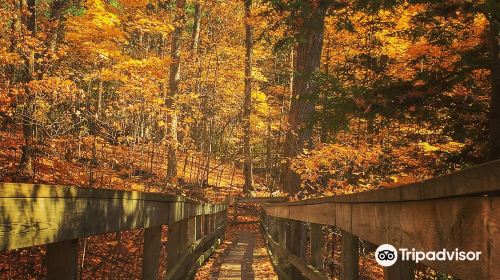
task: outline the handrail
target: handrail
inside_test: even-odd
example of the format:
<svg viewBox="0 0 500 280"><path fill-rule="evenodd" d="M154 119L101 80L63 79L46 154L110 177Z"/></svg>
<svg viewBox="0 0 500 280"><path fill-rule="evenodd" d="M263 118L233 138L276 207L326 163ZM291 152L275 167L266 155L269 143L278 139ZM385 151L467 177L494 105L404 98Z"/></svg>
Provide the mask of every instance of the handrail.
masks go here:
<svg viewBox="0 0 500 280"><path fill-rule="evenodd" d="M281 258L284 259L292 265L298 268L302 272L305 277L309 279L328 280L328 277L322 275L320 271L313 266L304 262L300 257L293 254L287 251L286 248L274 240L272 236L269 233L269 229L266 225L262 225L261 229L264 236L266 240L266 244L272 249L269 251L273 252ZM287 278L286 274L280 270L279 265L276 269L282 278Z"/></svg>
<svg viewBox="0 0 500 280"><path fill-rule="evenodd" d="M170 279L183 279L187 267L191 267L206 250L202 250L209 240L218 240L223 233L227 218L227 204L209 204L192 200L179 196L125 191L82 188L65 186L0 183L0 246L0 251L10 250L38 245L47 244L47 274L49 279L76 279L78 267L76 263L78 252L78 239L108 233L137 229L145 229L144 234L143 279L156 279L159 266L159 257L161 246L161 225L168 225L169 233L167 244L167 267L173 267L183 253L193 244L201 246L200 248L191 248L197 255L182 264L182 272L171 274ZM206 241L196 243L199 239ZM209 239L202 237L211 235ZM202 226L202 216L205 223Z"/></svg>
<svg viewBox="0 0 500 280"><path fill-rule="evenodd" d="M280 203L279 205L296 205L317 204L334 202L345 203L397 202L406 201L417 201L464 196L486 195L490 194L494 195L498 195L500 190L500 160L495 160L449 174L439 176L422 181L407 184L396 187L385 188L350 194L331 196L318 198L306 199L298 201Z"/></svg>
<svg viewBox="0 0 500 280"><path fill-rule="evenodd" d="M266 203L277 202L283 202L288 200L288 198L286 197L234 197L233 208L233 213L232 224L234 224L238 223L238 204L258 203L262 205Z"/></svg>
<svg viewBox="0 0 500 280"><path fill-rule="evenodd" d="M348 258L357 258L357 242L355 238L360 238L376 244L390 244L397 248L407 248L427 252L445 249L452 251L458 248L463 251L482 251L481 260L468 262L423 260L422 263L441 271L463 279L496 279L500 273L500 229L500 162L498 160L447 175L420 182L393 188L377 190L361 193L291 202L268 203L263 206L265 214L269 217L306 222L313 224L336 226L342 230L346 240L353 236L351 244L353 248L344 248L343 253ZM398 262L392 269L386 269L386 279L390 279L391 271L397 271L399 279L412 279L413 271L409 264ZM346 275L356 274L357 267L343 267ZM401 278L401 270L404 265L406 275ZM350 266L357 266L357 261L351 261Z"/></svg>
<svg viewBox="0 0 500 280"><path fill-rule="evenodd" d="M279 202L283 202L288 200L288 198L286 197L234 197L235 203L262 203Z"/></svg>
<svg viewBox="0 0 500 280"><path fill-rule="evenodd" d="M177 279L191 279L195 272L195 268L196 268L204 261L206 257L204 253L208 251L212 252L214 247L220 243L220 239L223 234L226 225L220 225L215 231L203 237L192 244L185 251L179 258L178 262L169 271L164 280Z"/></svg>

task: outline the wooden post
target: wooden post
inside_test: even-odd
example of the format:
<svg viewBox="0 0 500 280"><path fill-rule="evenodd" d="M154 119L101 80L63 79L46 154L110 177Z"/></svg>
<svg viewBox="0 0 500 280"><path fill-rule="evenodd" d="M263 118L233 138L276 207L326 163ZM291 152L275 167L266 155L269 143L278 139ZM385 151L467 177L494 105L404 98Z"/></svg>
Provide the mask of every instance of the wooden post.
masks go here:
<svg viewBox="0 0 500 280"><path fill-rule="evenodd" d="M394 280L405 279L412 280L415 278L414 271L415 267L415 263L411 261L402 261L399 259L393 266L387 267L384 268L384 279L387 280Z"/></svg>
<svg viewBox="0 0 500 280"><path fill-rule="evenodd" d="M212 232L217 228L218 220L217 213L215 213L211 215L211 222L212 222L211 226L211 230Z"/></svg>
<svg viewBox="0 0 500 280"><path fill-rule="evenodd" d="M344 280L354 280L359 278L359 249L358 238L352 234L348 232L342 230L342 252L341 256L342 260L342 264L341 279Z"/></svg>
<svg viewBox="0 0 500 280"><path fill-rule="evenodd" d="M268 225L268 221L267 216L265 212L263 206L262 208L263 204L261 202L259 209L260 209L259 213L259 217L261 221L264 221L264 224L267 226Z"/></svg>
<svg viewBox="0 0 500 280"><path fill-rule="evenodd" d="M78 239L74 239L53 243L47 244L47 279L51 280L54 279L77 279L78 273Z"/></svg>
<svg viewBox="0 0 500 280"><path fill-rule="evenodd" d="M211 214L210 217L210 232L214 232L216 228L216 214Z"/></svg>
<svg viewBox="0 0 500 280"><path fill-rule="evenodd" d="M304 233L304 226L301 221L293 220L289 220L289 224L287 228L286 244L286 248L288 252L303 260L305 251L306 242L303 242L305 239L303 235ZM289 273L290 279L305 279L301 272L294 266L290 266L290 269Z"/></svg>
<svg viewBox="0 0 500 280"><path fill-rule="evenodd" d="M194 224L194 218L189 218L191 219L186 218L186 219L181 220L174 224L173 234L168 236L167 241L167 269L175 267L179 260L185 252L189 245L190 239L194 238L194 227L191 234L189 234L189 221L192 220L191 224ZM186 266L182 267L179 267L175 275L183 275L186 270ZM172 243L176 243L170 245L173 247L172 252L172 257L170 254L168 243L171 239L172 235Z"/></svg>
<svg viewBox="0 0 500 280"><path fill-rule="evenodd" d="M281 247L285 249L287 248L287 220L283 218L276 218L278 225L278 238L277 240ZM290 266L287 259L287 256L279 253L280 252L272 252L277 255L278 261L278 265L284 272L288 274L289 272Z"/></svg>
<svg viewBox="0 0 500 280"><path fill-rule="evenodd" d="M214 213L215 219L215 228L218 228L221 224L221 213L219 212L215 214Z"/></svg>
<svg viewBox="0 0 500 280"><path fill-rule="evenodd" d="M195 240L199 240L202 236L202 217L203 216L199 215L195 217Z"/></svg>
<svg viewBox="0 0 500 280"><path fill-rule="evenodd" d="M210 216L211 215L208 214L204 215L204 236L208 235L209 233L210 235Z"/></svg>
<svg viewBox="0 0 500 280"><path fill-rule="evenodd" d="M226 207L224 211L224 225L226 225L227 227L228 221L228 212L229 208L232 203L232 197L229 195L226 196L226 202L225 200Z"/></svg>
<svg viewBox="0 0 500 280"><path fill-rule="evenodd" d="M181 256L184 252L188 246L190 236L187 234L189 234L188 221L190 219L184 219L179 221L180 227L179 231L180 237L179 241L180 245L179 252L179 256Z"/></svg>
<svg viewBox="0 0 500 280"><path fill-rule="evenodd" d="M219 226L222 226L224 223L224 211L221 211L219 215Z"/></svg>
<svg viewBox="0 0 500 280"><path fill-rule="evenodd" d="M219 214L219 226L222 226L224 222L224 213L222 210Z"/></svg>
<svg viewBox="0 0 500 280"><path fill-rule="evenodd" d="M311 258L311 265L317 269L321 271L323 267L323 261L322 250L324 246L323 233L322 229L322 225L320 224L311 223L310 226L310 236Z"/></svg>
<svg viewBox="0 0 500 280"><path fill-rule="evenodd" d="M284 248L286 248L286 220L282 218L277 218L278 222L278 243Z"/></svg>
<svg viewBox="0 0 500 280"><path fill-rule="evenodd" d="M279 218L276 218L271 216L267 216L269 221L269 225L267 225L268 233L274 241L278 242L279 244L279 238L277 234L279 229L277 225ZM272 252L273 256L273 261L279 264L279 257L277 252Z"/></svg>
<svg viewBox="0 0 500 280"><path fill-rule="evenodd" d="M265 222L269 230L271 230L271 228L273 220L272 221L272 216L267 215L267 213L265 212L263 207L261 207L261 214L263 218L264 216Z"/></svg>
<svg viewBox="0 0 500 280"><path fill-rule="evenodd" d="M181 251L180 248L181 231L180 230L181 226L180 225L180 221L173 224L169 225L168 224L168 228L167 245L166 243L167 251L167 262L166 260L167 271L175 266L176 263L179 259Z"/></svg>
<svg viewBox="0 0 500 280"><path fill-rule="evenodd" d="M233 209L233 217L232 224L236 224L238 220L237 221L238 215L238 210L237 205L238 207L238 202L237 198L234 198Z"/></svg>
<svg viewBox="0 0 500 280"><path fill-rule="evenodd" d="M161 250L161 244L162 226L154 226L156 227L146 228L143 235L144 241L144 245L142 265L142 280L152 280L157 279L158 276L159 262Z"/></svg>
<svg viewBox="0 0 500 280"><path fill-rule="evenodd" d="M276 227L274 226L276 222L276 221L275 217L267 215L266 216L266 222L270 231L273 232L274 232Z"/></svg>
<svg viewBox="0 0 500 280"><path fill-rule="evenodd" d="M196 237L196 217L191 217L193 218L186 219L186 232L185 234L187 238L185 246L187 248L197 240Z"/></svg>
<svg viewBox="0 0 500 280"><path fill-rule="evenodd" d="M277 240L277 231L276 218L271 216L268 216L268 223L269 233L273 240Z"/></svg>

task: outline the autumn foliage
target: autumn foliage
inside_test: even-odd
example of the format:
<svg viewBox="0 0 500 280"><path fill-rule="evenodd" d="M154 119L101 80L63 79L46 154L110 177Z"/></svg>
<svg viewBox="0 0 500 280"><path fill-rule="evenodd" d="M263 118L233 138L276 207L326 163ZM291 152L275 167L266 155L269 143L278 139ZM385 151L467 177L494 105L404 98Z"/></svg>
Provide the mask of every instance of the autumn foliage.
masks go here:
<svg viewBox="0 0 500 280"><path fill-rule="evenodd" d="M287 194L297 198L358 192L370 189L390 187L447 173L489 160L500 158L500 120L499 3L493 0L467 1L264 0L244 1L176 0L159 1L137 0L0 0L0 181L35 182L93 187L176 193L207 201L222 201L226 195L240 195L245 185L245 195Z"/></svg>

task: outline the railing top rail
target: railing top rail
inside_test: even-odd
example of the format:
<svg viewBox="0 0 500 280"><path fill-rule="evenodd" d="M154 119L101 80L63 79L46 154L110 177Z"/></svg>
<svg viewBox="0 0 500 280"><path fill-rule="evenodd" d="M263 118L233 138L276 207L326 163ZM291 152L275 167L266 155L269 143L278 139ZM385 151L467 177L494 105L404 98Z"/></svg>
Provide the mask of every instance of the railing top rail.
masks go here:
<svg viewBox="0 0 500 280"><path fill-rule="evenodd" d="M215 214L227 210L227 204L211 204L198 202L179 196L115 190L94 189L62 186L0 183L0 229L0 251L8 250L97 235L113 232L167 225L199 215Z"/></svg>
<svg viewBox="0 0 500 280"><path fill-rule="evenodd" d="M288 200L288 198L286 197L235 197L235 202L242 203L253 203L272 202L283 202Z"/></svg>
<svg viewBox="0 0 500 280"><path fill-rule="evenodd" d="M81 198L112 199L117 199L136 200L170 202L180 202L198 205L211 205L213 204L196 201L182 196L156 193L148 193L136 191L131 191L104 189L86 188L70 186L35 184L13 183L0 183L0 199L5 198Z"/></svg>
<svg viewBox="0 0 500 280"><path fill-rule="evenodd" d="M496 195L500 193L500 160L496 160L479 165L449 174L436 177L423 181L385 189L379 189L358 193L343 195L301 200L302 201L271 203L267 204L268 207L287 205L304 205L330 203L351 203L398 202L437 199L461 196L492 195Z"/></svg>
<svg viewBox="0 0 500 280"><path fill-rule="evenodd" d="M439 261L430 258L420 261L424 264L462 279L491 279L500 274L499 262L500 258L500 214L498 210L500 205L500 159L447 175L395 188L385 189L355 194L293 202L268 203L263 206L267 215L280 218L338 227L346 232L375 244L390 244L397 248L414 249L425 252L436 252L445 249L451 252L458 248L464 252L482 252L481 258L476 261L460 262L456 260Z"/></svg>

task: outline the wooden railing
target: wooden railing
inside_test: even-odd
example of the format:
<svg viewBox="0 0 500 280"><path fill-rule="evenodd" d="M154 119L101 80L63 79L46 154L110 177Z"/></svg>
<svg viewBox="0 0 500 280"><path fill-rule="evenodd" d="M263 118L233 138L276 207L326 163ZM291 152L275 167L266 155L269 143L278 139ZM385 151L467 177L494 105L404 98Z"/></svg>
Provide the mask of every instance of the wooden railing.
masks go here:
<svg viewBox="0 0 500 280"><path fill-rule="evenodd" d="M283 202L288 200L288 198L286 197L234 197L232 202L233 210L233 214L232 223L234 224L238 223L238 216L239 214L238 209L238 205L251 204L258 204L262 207L265 203L276 202Z"/></svg>
<svg viewBox="0 0 500 280"><path fill-rule="evenodd" d="M144 244L142 270L142 279L157 279L161 249L162 225L168 225L166 266L168 270L166 279L187 279L193 275L197 268L221 241L227 221L227 204L205 204L177 196L135 192L43 185L0 183L0 251L9 250L47 244L47 279L76 279L78 274L78 239L107 233L138 229L144 229Z"/></svg>
<svg viewBox="0 0 500 280"><path fill-rule="evenodd" d="M291 277L287 269L292 266L308 279L327 279L321 268L321 251L324 238L321 225L335 226L342 231L341 272L341 279L358 279L359 267L359 239L365 240L377 245L390 244L397 248L407 248L425 252L442 250L481 251L479 261L438 261L422 260L423 264L461 279L500 279L500 161L494 161L448 175L438 177L425 181L398 187L353 194L292 202L268 203L263 207L262 226L274 264L284 279ZM395 265L384 269L384 279L414 279L414 263L398 261ZM297 254L293 247L300 240L310 240L311 261L307 262ZM308 239L300 235L307 231L294 229L289 227L309 222L310 228Z"/></svg>

